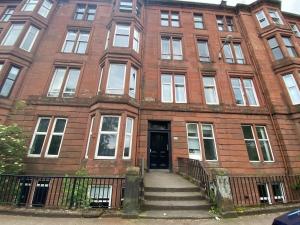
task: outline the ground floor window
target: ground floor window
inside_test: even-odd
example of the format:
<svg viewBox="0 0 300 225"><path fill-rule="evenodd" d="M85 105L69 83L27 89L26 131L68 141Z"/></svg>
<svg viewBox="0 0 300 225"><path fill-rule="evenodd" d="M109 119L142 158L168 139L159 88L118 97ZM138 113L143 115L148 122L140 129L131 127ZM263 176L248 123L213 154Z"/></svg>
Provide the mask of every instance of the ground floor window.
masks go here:
<svg viewBox="0 0 300 225"><path fill-rule="evenodd" d="M269 186L265 183L261 184L259 184L257 185L258 189L258 191L260 199L260 203L269 204L271 204L270 193L268 187Z"/></svg>
<svg viewBox="0 0 300 225"><path fill-rule="evenodd" d="M272 186L272 190L274 197L274 201L277 203L283 203L285 202L285 198L284 187L283 183L277 182L276 183L272 183L271 186Z"/></svg>

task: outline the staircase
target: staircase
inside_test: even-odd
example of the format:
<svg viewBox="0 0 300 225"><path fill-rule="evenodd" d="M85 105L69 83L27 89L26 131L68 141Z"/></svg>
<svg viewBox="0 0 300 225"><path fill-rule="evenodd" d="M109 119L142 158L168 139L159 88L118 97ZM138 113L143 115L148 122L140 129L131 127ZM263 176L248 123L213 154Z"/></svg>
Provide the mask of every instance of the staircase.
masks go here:
<svg viewBox="0 0 300 225"><path fill-rule="evenodd" d="M200 190L200 188L193 184L189 182L180 176L172 173L166 172L151 172L144 175L144 196L143 203L142 207L143 211L140 215L140 217L147 218L153 218L192 219L212 218L213 216L209 213L210 205Z"/></svg>

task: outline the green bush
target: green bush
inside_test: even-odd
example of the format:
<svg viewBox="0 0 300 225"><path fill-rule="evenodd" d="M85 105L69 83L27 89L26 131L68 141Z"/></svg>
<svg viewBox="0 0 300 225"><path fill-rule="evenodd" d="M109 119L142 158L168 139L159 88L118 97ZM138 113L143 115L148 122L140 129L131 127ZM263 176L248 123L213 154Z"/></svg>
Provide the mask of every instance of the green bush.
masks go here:
<svg viewBox="0 0 300 225"><path fill-rule="evenodd" d="M0 125L0 174L18 174L23 171L24 167L24 165L23 160L26 154L27 146L26 147L25 137L22 130L16 125L11 125L7 126L3 125Z"/></svg>

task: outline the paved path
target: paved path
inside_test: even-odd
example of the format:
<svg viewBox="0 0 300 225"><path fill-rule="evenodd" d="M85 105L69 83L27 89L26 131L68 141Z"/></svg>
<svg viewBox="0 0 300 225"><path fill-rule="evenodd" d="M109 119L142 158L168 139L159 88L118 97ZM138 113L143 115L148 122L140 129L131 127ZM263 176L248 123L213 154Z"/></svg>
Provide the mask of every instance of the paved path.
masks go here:
<svg viewBox="0 0 300 225"><path fill-rule="evenodd" d="M3 225L271 225L274 218L278 216L283 213L275 213L271 214L252 216L247 216L231 219L222 219L218 221L214 219L206 220L208 219L200 220L176 220L154 219L132 219L110 218L93 218L89 219L85 218L52 218L40 217L18 216L4 215L0 215L0 224Z"/></svg>

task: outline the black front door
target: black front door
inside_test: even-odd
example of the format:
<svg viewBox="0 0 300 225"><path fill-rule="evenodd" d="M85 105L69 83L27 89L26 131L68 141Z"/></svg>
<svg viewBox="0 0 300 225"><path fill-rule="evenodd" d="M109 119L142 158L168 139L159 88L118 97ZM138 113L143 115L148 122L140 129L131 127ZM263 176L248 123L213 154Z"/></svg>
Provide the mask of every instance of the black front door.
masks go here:
<svg viewBox="0 0 300 225"><path fill-rule="evenodd" d="M150 137L150 143L149 147L150 157L150 169L169 169L169 133L167 132L161 132L157 131L155 132L151 132L149 133Z"/></svg>

